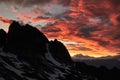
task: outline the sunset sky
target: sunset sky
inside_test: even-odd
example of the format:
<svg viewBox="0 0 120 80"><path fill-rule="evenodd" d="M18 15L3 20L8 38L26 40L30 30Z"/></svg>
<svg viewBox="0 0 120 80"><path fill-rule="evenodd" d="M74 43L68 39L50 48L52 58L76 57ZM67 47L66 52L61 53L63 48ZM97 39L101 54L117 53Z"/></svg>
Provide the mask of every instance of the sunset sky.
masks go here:
<svg viewBox="0 0 120 80"><path fill-rule="evenodd" d="M77 54L81 54L95 57L108 56L120 55L120 0L0 0L0 28L4 29L7 33L8 29L9 24L10 26L11 20L15 20L20 22L21 24L26 23L30 24L37 28L44 33L49 39L50 40L57 39L64 43L72 56L76 55Z"/></svg>

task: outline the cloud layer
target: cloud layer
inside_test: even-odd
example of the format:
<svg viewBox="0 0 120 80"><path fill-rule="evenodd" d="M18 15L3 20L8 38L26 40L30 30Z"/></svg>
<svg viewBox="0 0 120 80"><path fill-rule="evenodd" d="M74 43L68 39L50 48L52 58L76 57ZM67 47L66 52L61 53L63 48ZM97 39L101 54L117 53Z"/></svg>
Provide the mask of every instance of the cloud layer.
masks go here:
<svg viewBox="0 0 120 80"><path fill-rule="evenodd" d="M20 20L25 21L38 25L45 25L41 28L42 27L37 27L41 30L51 39L57 38L65 43L70 52L72 56L78 53L89 55L97 57L111 55L117 55L120 51L120 34L119 36L120 28L120 4L119 6L120 2L119 0L65 0L67 1L61 0L22 0L24 1L19 0L15 0L10 3L12 4L16 4L12 6L12 12L17 15L15 16ZM10 2L10 0L0 0L0 2L4 2L4 4L6 4ZM40 22L44 22L46 24L44 24ZM22 8L19 7L22 6Z"/></svg>
<svg viewBox="0 0 120 80"><path fill-rule="evenodd" d="M47 3L51 1L52 0L11 0L13 1L9 0L0 0L0 2L7 3L12 3L21 5L25 6L29 6L39 4Z"/></svg>
<svg viewBox="0 0 120 80"><path fill-rule="evenodd" d="M106 0L102 1L100 0L94 1L96 0L75 0L77 1L71 0L71 2L70 4L72 8L71 13L68 14L66 20L62 20L58 21L57 22L54 26L49 26L45 28L43 28L43 31L45 31L46 35L51 38L58 38L62 40L64 39L70 41L74 41L78 43L77 45L75 44L67 44L67 46L69 50L72 54L78 53L95 56L97 57L102 56L111 55L115 55L120 52L119 45L120 45L119 40L120 40L119 35L120 30L119 28L120 24L119 15L120 17L119 10L120 12L119 5L119 1L117 0L109 0L111 1ZM60 30L57 32L51 31L49 30L53 30L54 29ZM55 34L56 36L53 35ZM84 45L81 45L82 44Z"/></svg>

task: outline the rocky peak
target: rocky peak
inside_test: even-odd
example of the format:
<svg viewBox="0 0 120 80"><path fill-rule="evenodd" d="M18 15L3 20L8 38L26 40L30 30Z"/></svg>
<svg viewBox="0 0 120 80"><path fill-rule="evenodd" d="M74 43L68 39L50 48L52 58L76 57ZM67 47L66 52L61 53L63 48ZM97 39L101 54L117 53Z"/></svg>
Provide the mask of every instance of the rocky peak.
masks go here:
<svg viewBox="0 0 120 80"><path fill-rule="evenodd" d="M8 33L8 38L7 42L6 49L7 50L11 52L16 53L14 49L18 48L17 49L19 50L25 48L23 49L28 49L28 48L33 50L34 49L38 50L36 49L40 48L42 51L43 47L45 50L45 44L48 43L48 40L45 35L36 28L29 25L28 24L24 26L21 26L18 22L12 21L14 22L10 25Z"/></svg>
<svg viewBox="0 0 120 80"><path fill-rule="evenodd" d="M45 35L36 28L29 25L28 24L24 25L20 25L18 22L14 21L12 21L14 22L10 25L8 33L7 40L6 44L3 50L6 52L9 52L17 55L21 60L25 60L33 64L37 64L40 63L40 56L43 56L47 51L46 47L46 43L50 43L49 42Z"/></svg>
<svg viewBox="0 0 120 80"><path fill-rule="evenodd" d="M0 30L0 43L4 43L0 45L4 46L3 47L3 49L0 48L0 80L34 80L32 79L39 80L79 80L77 79L81 80L85 79L86 80L87 78L81 75L82 74L78 71L75 70L77 70L76 67L73 67L74 61L73 63L72 61L68 51L64 45L59 41L56 39L53 41L48 41L48 40L44 34L34 27L31 26L27 24L25 25L21 25L17 22L13 21L14 22L10 25L9 30L7 34L2 30ZM94 79L89 79L92 80ZM73 64L71 64L72 62Z"/></svg>
<svg viewBox="0 0 120 80"><path fill-rule="evenodd" d="M40 56L44 57L45 59L45 53L47 53L47 48L46 44L50 45L49 46L50 53L54 59L61 63L68 63L72 62L71 58L68 51L64 45L56 39L53 41L48 41L47 37L41 32L36 28L31 26L31 25L28 24L24 25L20 25L18 22L14 21L12 21L14 22L10 25L8 33L7 40L6 44L4 48L4 51L13 53L18 55L20 58L29 60L29 61L34 63L35 62L41 63L39 62L40 60Z"/></svg>
<svg viewBox="0 0 120 80"><path fill-rule="evenodd" d="M68 63L72 62L70 55L68 51L64 45L64 44L59 41L56 39L55 40L50 42L50 46L49 47L50 51L55 59L60 62L63 62Z"/></svg>

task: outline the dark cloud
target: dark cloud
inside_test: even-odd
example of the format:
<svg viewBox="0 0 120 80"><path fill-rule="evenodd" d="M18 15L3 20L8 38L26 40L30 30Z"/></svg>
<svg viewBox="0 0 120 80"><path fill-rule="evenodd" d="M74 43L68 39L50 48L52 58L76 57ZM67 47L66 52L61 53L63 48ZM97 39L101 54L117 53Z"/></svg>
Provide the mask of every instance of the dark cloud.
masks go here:
<svg viewBox="0 0 120 80"><path fill-rule="evenodd" d="M84 51L91 51L92 49L85 47L79 47L79 50Z"/></svg>
<svg viewBox="0 0 120 80"><path fill-rule="evenodd" d="M48 33L53 32L51 33L61 32L60 28L52 27L44 27L43 26L42 31L46 32L50 32Z"/></svg>
<svg viewBox="0 0 120 80"><path fill-rule="evenodd" d="M110 41L106 41L101 39L89 38L89 39L94 41L98 43L100 46L105 46L103 47L110 45Z"/></svg>
<svg viewBox="0 0 120 80"><path fill-rule="evenodd" d="M109 0L113 6L120 6L120 0Z"/></svg>
<svg viewBox="0 0 120 80"><path fill-rule="evenodd" d="M42 4L49 3L51 0L24 0L23 5L25 6L29 6L39 4L37 5Z"/></svg>
<svg viewBox="0 0 120 80"><path fill-rule="evenodd" d="M38 4L42 4L50 2L52 0L0 0L0 2L7 3L5 2L10 3L14 3L24 6L28 6Z"/></svg>
<svg viewBox="0 0 120 80"><path fill-rule="evenodd" d="M71 0L59 0L59 3L65 5L69 5Z"/></svg>
<svg viewBox="0 0 120 80"><path fill-rule="evenodd" d="M100 45L105 47L106 46L110 44L110 42L108 41L103 41L99 40L98 42Z"/></svg>
<svg viewBox="0 0 120 80"><path fill-rule="evenodd" d="M65 0L67 1L61 0L0 0L0 2L7 3L14 3L18 5L27 6L31 7L29 6L34 5L35 5L39 4L37 5L42 4L40 5L45 4L47 3L47 4L51 2L54 3L61 4L65 6L69 5L71 0Z"/></svg>
<svg viewBox="0 0 120 80"><path fill-rule="evenodd" d="M113 36L113 40L120 40L120 34L115 34L117 35Z"/></svg>
<svg viewBox="0 0 120 80"><path fill-rule="evenodd" d="M113 44L115 45L111 45L117 48L120 48L120 44ZM119 51L120 51L120 50L119 49Z"/></svg>
<svg viewBox="0 0 120 80"><path fill-rule="evenodd" d="M72 44L67 44L67 46L71 47L71 50L74 50L79 51L77 50L84 51L92 51L92 49L90 48L85 47L80 44L74 44L70 43ZM73 47L73 48L72 49L72 47Z"/></svg>
<svg viewBox="0 0 120 80"><path fill-rule="evenodd" d="M92 32L100 30L99 29L99 28L95 26L95 27L87 25L83 25L77 24L80 25L77 30L79 30L77 34L76 35L80 37L88 38L92 36Z"/></svg>
<svg viewBox="0 0 120 80"><path fill-rule="evenodd" d="M119 23L120 21L120 15L119 16L118 15L116 19Z"/></svg>

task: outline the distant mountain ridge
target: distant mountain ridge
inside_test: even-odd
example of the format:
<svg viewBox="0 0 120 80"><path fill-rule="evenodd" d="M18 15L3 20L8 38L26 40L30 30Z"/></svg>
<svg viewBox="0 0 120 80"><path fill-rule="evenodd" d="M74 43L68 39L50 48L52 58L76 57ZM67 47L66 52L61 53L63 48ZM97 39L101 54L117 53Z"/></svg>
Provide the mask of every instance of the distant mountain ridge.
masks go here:
<svg viewBox="0 0 120 80"><path fill-rule="evenodd" d="M73 58L73 60L79 62L83 62L89 65L96 66L97 67L104 66L110 69L114 68L115 67L119 68L120 70L120 55L112 56L108 56L96 58L94 57L86 56L79 54L77 56L76 54Z"/></svg>

